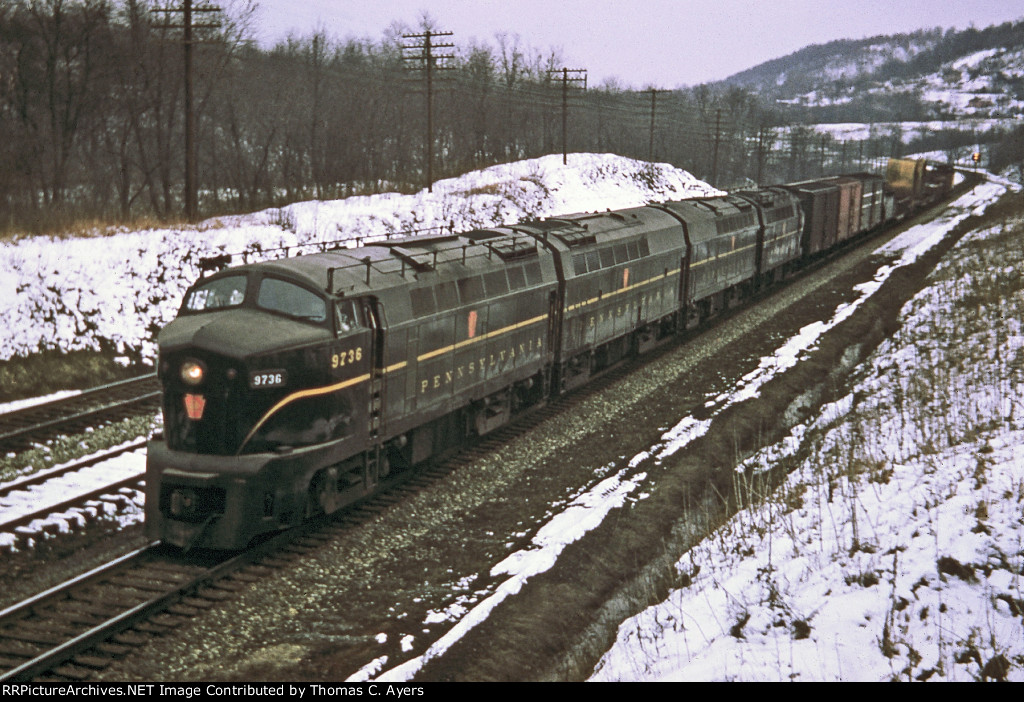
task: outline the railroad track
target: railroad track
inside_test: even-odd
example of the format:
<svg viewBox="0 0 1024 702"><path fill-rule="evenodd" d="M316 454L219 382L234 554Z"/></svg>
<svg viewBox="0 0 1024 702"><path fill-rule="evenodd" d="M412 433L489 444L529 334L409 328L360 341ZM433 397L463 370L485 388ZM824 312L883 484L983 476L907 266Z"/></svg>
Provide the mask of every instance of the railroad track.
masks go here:
<svg viewBox="0 0 1024 702"><path fill-rule="evenodd" d="M167 612L172 616L187 616L216 601L219 596L201 597L204 584L249 563L229 559L207 564L191 563L153 544L64 583L0 612L0 681L27 680L48 672L54 677L75 680L85 679L106 661L125 654L144 641L147 633L159 633L162 627L158 621L146 623L156 613Z"/></svg>
<svg viewBox="0 0 1024 702"><path fill-rule="evenodd" d="M68 397L6 413L0 414L0 455L20 452L60 435L74 434L98 423L154 412L159 409L160 389L155 373L93 388Z"/></svg>
<svg viewBox="0 0 1024 702"><path fill-rule="evenodd" d="M71 462L49 470L39 472L18 480L0 485L0 533L16 533L36 520L78 509L86 509L92 501L114 502L118 510L132 501L132 494L144 491L144 472L131 469L131 454L145 449L145 441L136 441ZM47 494L40 494L39 487L47 485L46 492L60 497L47 499ZM55 487L64 481L70 486L64 491ZM120 464L104 471L104 464L110 465L120 459ZM109 478L110 473L116 474L114 478Z"/></svg>

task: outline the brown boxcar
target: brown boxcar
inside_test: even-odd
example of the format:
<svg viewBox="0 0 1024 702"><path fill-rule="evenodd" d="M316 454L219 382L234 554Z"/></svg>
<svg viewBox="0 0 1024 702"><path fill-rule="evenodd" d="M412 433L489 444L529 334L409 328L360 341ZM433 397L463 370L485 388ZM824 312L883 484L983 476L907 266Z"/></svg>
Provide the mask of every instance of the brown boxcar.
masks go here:
<svg viewBox="0 0 1024 702"><path fill-rule="evenodd" d="M837 184L829 179L824 179L781 186L798 196L805 216L802 243L804 255L817 255L836 244L838 221L840 192Z"/></svg>
<svg viewBox="0 0 1024 702"><path fill-rule="evenodd" d="M836 242L844 242L860 231L860 215L862 191L861 182L854 178L839 177L834 180L839 190L839 199L837 213Z"/></svg>

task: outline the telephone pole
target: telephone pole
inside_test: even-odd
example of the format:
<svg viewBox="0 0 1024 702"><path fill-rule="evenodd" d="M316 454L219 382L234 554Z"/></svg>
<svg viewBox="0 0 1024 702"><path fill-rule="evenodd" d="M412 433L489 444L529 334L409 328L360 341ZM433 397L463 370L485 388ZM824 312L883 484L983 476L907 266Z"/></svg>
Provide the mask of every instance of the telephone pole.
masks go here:
<svg viewBox="0 0 1024 702"><path fill-rule="evenodd" d="M658 93L665 93L670 91L656 89L652 87L646 92L650 92L651 96L650 132L649 141L649 149L648 160L653 162L654 144L655 115L656 105L656 97Z"/></svg>
<svg viewBox="0 0 1024 702"><path fill-rule="evenodd" d="M560 69L550 69L548 74L562 74L562 136L563 158L563 165L567 165L567 126L568 104L568 92L570 83L582 83L582 90L586 90L587 80L587 69L573 69L564 68Z"/></svg>
<svg viewBox="0 0 1024 702"><path fill-rule="evenodd" d="M764 173L769 145L770 133L768 127L762 126L758 129L757 146L757 171L756 182L759 188L763 185L764 179Z"/></svg>
<svg viewBox="0 0 1024 702"><path fill-rule="evenodd" d="M426 171L428 192L432 192L433 176L433 75L435 70L446 70L451 68L440 63L448 59L454 58L454 54L436 54L435 50L454 48L454 43L435 43L435 37L451 37L453 32L433 32L428 29L421 34L403 34L403 39L416 41L416 43L402 46L403 52L411 51L416 53L407 54L403 53L403 60L412 65L412 70L423 70L426 87Z"/></svg>
<svg viewBox="0 0 1024 702"><path fill-rule="evenodd" d="M185 218L190 222L196 221L198 215L196 139L196 128L193 93L193 45L203 41L194 37L195 30L220 28L220 22L194 23L194 14L221 12L221 8L210 5L194 5L192 0L183 0L182 6L153 10L168 14L168 24L156 25L159 29L183 29L184 64L185 138ZM170 24L170 13L182 13L182 24Z"/></svg>
<svg viewBox="0 0 1024 702"><path fill-rule="evenodd" d="M721 109L716 109L716 121L713 154L712 174L711 183L714 187L718 188L718 162L719 146L721 134Z"/></svg>

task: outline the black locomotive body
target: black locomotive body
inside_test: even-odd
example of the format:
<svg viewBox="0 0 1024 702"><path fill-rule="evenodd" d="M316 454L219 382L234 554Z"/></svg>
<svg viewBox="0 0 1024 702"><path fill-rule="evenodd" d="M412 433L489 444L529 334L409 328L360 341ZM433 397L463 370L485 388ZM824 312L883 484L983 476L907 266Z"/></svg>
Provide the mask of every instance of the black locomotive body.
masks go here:
<svg viewBox="0 0 1024 702"><path fill-rule="evenodd" d="M293 526L318 513L329 513L373 491L391 469L407 469L472 436L486 434L547 397L584 384L594 373L698 323L826 250L886 219L879 178L861 173L842 181L800 184L602 213L574 215L442 237L414 238L229 268L201 280L187 292L179 316L160 333L159 376L164 389L164 434L150 443L147 464L147 535L181 547L240 549L261 534ZM846 192L842 220L839 191Z"/></svg>
<svg viewBox="0 0 1024 702"><path fill-rule="evenodd" d="M513 412L542 398L550 386L558 283L553 254L528 235L491 231L460 237L418 239L351 250L347 249L239 267L205 278L188 291L180 315L160 335L159 375L164 388L164 437L150 443L147 464L146 529L151 536L182 547L239 548L261 533L292 526L317 513L328 513L372 491L392 467L413 465L472 434L483 434L506 422Z"/></svg>

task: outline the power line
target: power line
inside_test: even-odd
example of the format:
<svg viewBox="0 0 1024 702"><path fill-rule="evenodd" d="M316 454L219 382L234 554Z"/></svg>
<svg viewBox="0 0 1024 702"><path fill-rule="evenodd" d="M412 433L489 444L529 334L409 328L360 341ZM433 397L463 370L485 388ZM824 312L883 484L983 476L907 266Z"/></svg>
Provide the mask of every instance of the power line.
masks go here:
<svg viewBox="0 0 1024 702"><path fill-rule="evenodd" d="M185 215L189 222L196 221L198 214L198 188L196 148L196 127L193 96L193 65L192 48L194 44L206 42L194 37L193 30L210 29L219 29L220 22L194 23L193 13L213 13L222 11L220 7L209 5L193 5L193 0L183 0L183 6L175 8L158 8L153 11L168 14L168 23L156 26L162 29L183 29L182 43L184 48L185 115ZM178 25L169 23L171 13L182 13L182 23Z"/></svg>
<svg viewBox="0 0 1024 702"><path fill-rule="evenodd" d="M567 127L568 105L568 92L570 83L582 83L582 89L586 91L587 77L587 73L586 69L569 69L564 67L561 69L550 69L547 73L552 74L562 73L562 131L563 165L567 164Z"/></svg>
<svg viewBox="0 0 1024 702"><path fill-rule="evenodd" d="M423 34L402 34L404 40L421 40L416 44L402 46L403 58L407 65L412 64L412 70L423 70L426 87L426 110L427 114L426 127L426 171L428 191L432 193L433 175L433 75L435 70L449 70L449 66L440 64L443 61L454 58L454 54L436 54L434 50L455 48L453 43L434 43L433 38L453 36L453 32L433 32L427 28ZM405 54L406 50L417 52L412 54ZM423 63L418 67L416 63Z"/></svg>
<svg viewBox="0 0 1024 702"><path fill-rule="evenodd" d="M664 90L659 90L652 87L648 91L651 95L650 124L650 131L648 155L648 160L653 162L655 118L656 102L656 97L658 93L665 93L670 91Z"/></svg>
<svg viewBox="0 0 1024 702"><path fill-rule="evenodd" d="M721 130L721 109L716 109L716 125L714 143L711 185L717 188L718 182L718 162L719 146Z"/></svg>

